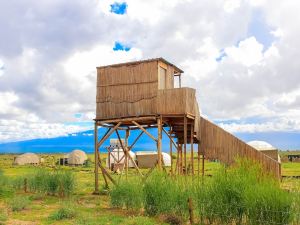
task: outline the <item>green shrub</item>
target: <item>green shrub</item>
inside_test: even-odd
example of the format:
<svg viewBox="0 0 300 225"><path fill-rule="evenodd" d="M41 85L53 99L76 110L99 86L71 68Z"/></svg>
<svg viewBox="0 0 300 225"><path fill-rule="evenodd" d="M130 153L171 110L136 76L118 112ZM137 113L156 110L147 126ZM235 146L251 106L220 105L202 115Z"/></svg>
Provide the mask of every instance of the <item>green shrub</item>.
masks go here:
<svg viewBox="0 0 300 225"><path fill-rule="evenodd" d="M51 214L50 213L49 219L52 220L57 220L70 219L75 218L76 214L76 210L73 208L69 206L64 206L66 207L63 207L59 209Z"/></svg>
<svg viewBox="0 0 300 225"><path fill-rule="evenodd" d="M30 203L30 201L28 197L19 196L15 196L17 197L12 198L8 203L10 207L12 210L13 211L20 211L26 208L27 208L27 207Z"/></svg>
<svg viewBox="0 0 300 225"><path fill-rule="evenodd" d="M139 209L143 207L143 187L142 183L140 179L136 178L137 179L132 179L128 181L122 181L117 184L119 185L114 186L110 192L111 201L111 205L115 207L119 207L121 208L125 207L128 209Z"/></svg>

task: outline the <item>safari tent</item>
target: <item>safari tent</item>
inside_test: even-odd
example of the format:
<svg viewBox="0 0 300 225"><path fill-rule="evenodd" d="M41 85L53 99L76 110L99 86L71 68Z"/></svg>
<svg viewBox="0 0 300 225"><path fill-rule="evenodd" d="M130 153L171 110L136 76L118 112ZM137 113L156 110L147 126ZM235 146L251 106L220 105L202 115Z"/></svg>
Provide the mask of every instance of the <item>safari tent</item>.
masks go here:
<svg viewBox="0 0 300 225"><path fill-rule="evenodd" d="M255 140L247 143L247 144L251 146L257 150L268 156L273 159L279 162L280 162L280 157L278 153L278 149L271 145L271 144L264 141L261 141Z"/></svg>
<svg viewBox="0 0 300 225"><path fill-rule="evenodd" d="M151 168L155 166L155 165L158 161L158 153L155 151L138 151L140 152L136 152L137 163L140 168ZM164 166L171 166L171 157L168 153L162 152L162 157Z"/></svg>
<svg viewBox="0 0 300 225"><path fill-rule="evenodd" d="M83 165L86 161L88 158L85 152L81 150L75 149L77 150L74 150L70 153L68 155L68 165Z"/></svg>
<svg viewBox="0 0 300 225"><path fill-rule="evenodd" d="M40 158L37 154L31 153L27 153L20 155L16 157L14 161L14 165L38 165L40 162Z"/></svg>

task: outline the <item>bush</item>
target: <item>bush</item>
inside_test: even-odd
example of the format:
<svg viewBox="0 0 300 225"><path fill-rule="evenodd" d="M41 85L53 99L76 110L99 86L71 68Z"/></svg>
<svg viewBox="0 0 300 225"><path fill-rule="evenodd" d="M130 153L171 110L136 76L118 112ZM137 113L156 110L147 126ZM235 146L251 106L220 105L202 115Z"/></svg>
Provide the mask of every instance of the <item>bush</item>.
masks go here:
<svg viewBox="0 0 300 225"><path fill-rule="evenodd" d="M75 208L69 207L65 206L67 207L63 207L59 209L51 214L50 213L49 219L52 220L56 220L71 219L75 217L76 215L76 210L73 209Z"/></svg>
<svg viewBox="0 0 300 225"><path fill-rule="evenodd" d="M27 207L30 203L30 201L28 197L18 196L13 198L8 202L8 203L10 207L12 210L13 211L20 211L26 208L27 208Z"/></svg>
<svg viewBox="0 0 300 225"><path fill-rule="evenodd" d="M119 185L114 186L110 192L111 201L111 205L115 207L119 207L121 208L125 207L128 209L139 209L143 207L143 187L141 182L138 178L127 181L122 181L117 184Z"/></svg>

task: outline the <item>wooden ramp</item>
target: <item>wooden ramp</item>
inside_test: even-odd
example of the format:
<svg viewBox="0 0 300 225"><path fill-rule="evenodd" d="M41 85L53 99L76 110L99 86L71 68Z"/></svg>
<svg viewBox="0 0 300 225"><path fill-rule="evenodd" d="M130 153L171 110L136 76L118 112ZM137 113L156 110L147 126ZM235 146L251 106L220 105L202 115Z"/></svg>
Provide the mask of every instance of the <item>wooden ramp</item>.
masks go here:
<svg viewBox="0 0 300 225"><path fill-rule="evenodd" d="M229 165L233 163L236 158L245 158L256 161L261 164L262 168L268 173L273 175L278 178L282 177L281 176L281 164L277 161L250 146L236 137L209 121L201 117L200 122L200 129L198 130L200 137L200 147L201 151L204 151L204 154L207 159L216 159L225 164Z"/></svg>

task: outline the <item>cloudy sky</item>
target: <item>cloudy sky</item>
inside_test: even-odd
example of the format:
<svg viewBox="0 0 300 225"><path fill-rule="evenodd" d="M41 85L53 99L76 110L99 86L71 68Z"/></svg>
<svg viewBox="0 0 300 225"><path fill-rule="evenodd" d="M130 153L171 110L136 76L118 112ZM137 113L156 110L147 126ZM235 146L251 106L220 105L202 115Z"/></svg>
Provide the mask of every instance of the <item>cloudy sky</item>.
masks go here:
<svg viewBox="0 0 300 225"><path fill-rule="evenodd" d="M55 137L90 129L95 113L95 92L96 66L114 63L157 57L163 57L184 69L183 84L197 89L197 97L203 115L231 132L247 134L279 132L288 135L300 134L300 53L298 47L300 47L300 2L295 0L160 0L127 0L121 1L99 0L45 0L41 1L31 0L18 1L14 0L0 0L0 143L37 138Z"/></svg>

